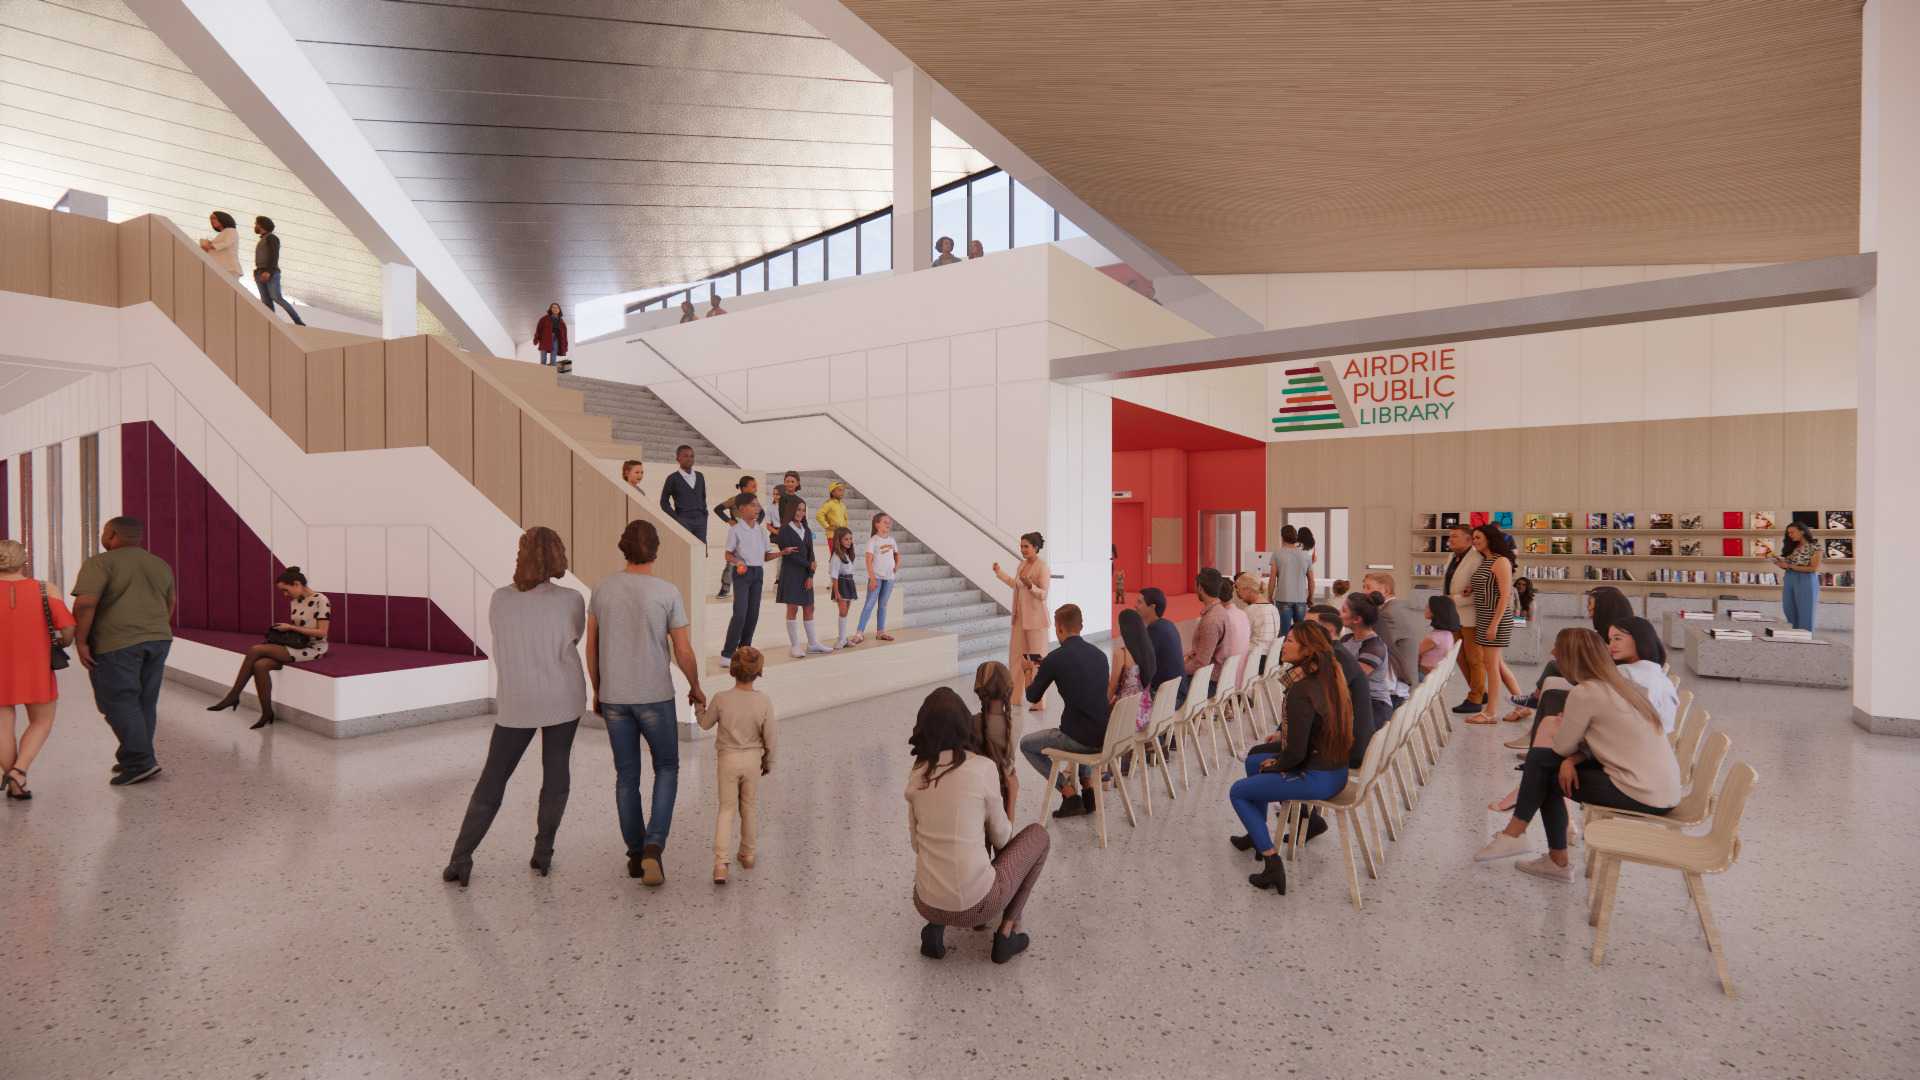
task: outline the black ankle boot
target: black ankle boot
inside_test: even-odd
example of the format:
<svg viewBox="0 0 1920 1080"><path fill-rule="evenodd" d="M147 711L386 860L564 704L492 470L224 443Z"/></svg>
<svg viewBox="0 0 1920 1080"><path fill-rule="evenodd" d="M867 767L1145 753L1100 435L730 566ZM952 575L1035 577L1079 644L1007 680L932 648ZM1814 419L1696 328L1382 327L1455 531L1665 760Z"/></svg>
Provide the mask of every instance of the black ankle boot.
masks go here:
<svg viewBox="0 0 1920 1080"><path fill-rule="evenodd" d="M1248 851L1253 848L1254 844L1249 834L1243 834L1230 837L1230 843L1236 850L1243 851Z"/></svg>
<svg viewBox="0 0 1920 1080"><path fill-rule="evenodd" d="M544 877L549 875L552 855L551 851L545 852L535 852L530 859L530 867Z"/></svg>
<svg viewBox="0 0 1920 1080"><path fill-rule="evenodd" d="M922 928L920 951L922 955L934 959L942 959L947 954L944 942L944 925L929 923Z"/></svg>
<svg viewBox="0 0 1920 1080"><path fill-rule="evenodd" d="M1273 888L1283 897L1286 892L1286 876L1283 858L1278 853L1262 857L1264 868L1261 872L1250 875L1248 879L1251 884L1260 889Z"/></svg>
<svg viewBox="0 0 1920 1080"><path fill-rule="evenodd" d="M1030 940L1028 935L1020 931L1009 935L995 931L991 948L991 958L994 963L1002 965L1027 948Z"/></svg>

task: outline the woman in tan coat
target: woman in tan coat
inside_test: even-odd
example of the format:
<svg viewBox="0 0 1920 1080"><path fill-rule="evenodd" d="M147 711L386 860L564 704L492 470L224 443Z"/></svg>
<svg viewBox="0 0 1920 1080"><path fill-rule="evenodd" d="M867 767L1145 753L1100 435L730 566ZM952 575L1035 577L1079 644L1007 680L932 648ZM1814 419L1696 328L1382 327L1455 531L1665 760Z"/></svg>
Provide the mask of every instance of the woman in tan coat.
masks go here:
<svg viewBox="0 0 1920 1080"><path fill-rule="evenodd" d="M1046 649L1051 617L1047 603L1050 569L1038 555L1045 543L1040 532L1029 532L1020 537L1021 564L1010 577L997 562L992 566L996 577L1012 590L1012 631L1008 666L1014 677L1013 696L1016 701L1022 697ZM1031 711L1041 711L1045 706L1037 703L1030 706Z"/></svg>

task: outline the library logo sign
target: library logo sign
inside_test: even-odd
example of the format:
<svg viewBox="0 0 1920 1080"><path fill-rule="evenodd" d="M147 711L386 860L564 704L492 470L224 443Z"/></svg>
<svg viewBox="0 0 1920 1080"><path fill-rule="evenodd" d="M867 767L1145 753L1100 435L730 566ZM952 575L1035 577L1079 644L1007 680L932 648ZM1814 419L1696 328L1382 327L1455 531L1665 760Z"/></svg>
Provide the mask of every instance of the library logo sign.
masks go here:
<svg viewBox="0 0 1920 1080"><path fill-rule="evenodd" d="M1449 347L1385 353L1316 362L1282 369L1283 382L1272 423L1275 433L1335 430L1377 425L1434 423L1448 419L1456 403L1458 384L1455 350Z"/></svg>

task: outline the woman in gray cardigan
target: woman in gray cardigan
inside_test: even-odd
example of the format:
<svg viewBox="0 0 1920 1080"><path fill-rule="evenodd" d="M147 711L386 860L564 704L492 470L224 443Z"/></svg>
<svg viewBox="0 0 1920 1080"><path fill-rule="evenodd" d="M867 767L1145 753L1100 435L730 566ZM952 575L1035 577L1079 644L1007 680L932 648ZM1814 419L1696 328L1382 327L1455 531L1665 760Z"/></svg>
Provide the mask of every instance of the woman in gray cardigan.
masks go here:
<svg viewBox="0 0 1920 1080"><path fill-rule="evenodd" d="M544 877L549 872L554 840L570 791L570 753L580 717L586 709L586 682L578 646L585 629L585 602L579 592L553 583L568 571L565 544L552 529L536 525L521 536L512 584L495 591L488 611L498 683L496 694L497 717L483 770L473 792L443 880L469 885L473 854L496 816L509 778L537 730L542 733L542 785L539 797L537 837L530 865Z"/></svg>

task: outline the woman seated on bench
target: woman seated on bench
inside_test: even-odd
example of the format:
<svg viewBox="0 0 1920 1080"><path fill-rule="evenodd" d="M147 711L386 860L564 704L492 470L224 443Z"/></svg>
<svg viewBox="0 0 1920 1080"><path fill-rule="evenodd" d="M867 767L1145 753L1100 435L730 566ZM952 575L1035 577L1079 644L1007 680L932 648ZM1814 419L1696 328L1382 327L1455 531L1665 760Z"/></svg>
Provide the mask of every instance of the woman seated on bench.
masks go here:
<svg viewBox="0 0 1920 1080"><path fill-rule="evenodd" d="M1548 745L1529 748L1511 821L1475 855L1475 861L1488 861L1525 854L1535 849L1524 835L1536 812L1541 816L1548 840L1548 855L1517 865L1521 871L1570 884L1574 877L1567 853L1568 814L1565 797L1587 804L1652 814L1666 814L1682 797L1678 765L1657 713L1644 692L1619 671L1599 634L1584 628L1568 628L1557 635L1553 651L1562 674L1543 686L1543 713L1556 690L1566 690L1565 705Z"/></svg>
<svg viewBox="0 0 1920 1080"><path fill-rule="evenodd" d="M299 567L289 567L276 579L276 587L290 603L290 621L275 623L269 640L250 647L243 656L235 683L226 696L207 710L237 709L242 691L249 678L253 679L261 713L260 717L250 728L258 729L276 722L271 700L271 672L291 663L309 663L324 657L328 648L327 637L330 625L330 599L323 593L311 589ZM287 643L275 642L274 636L283 637Z"/></svg>

